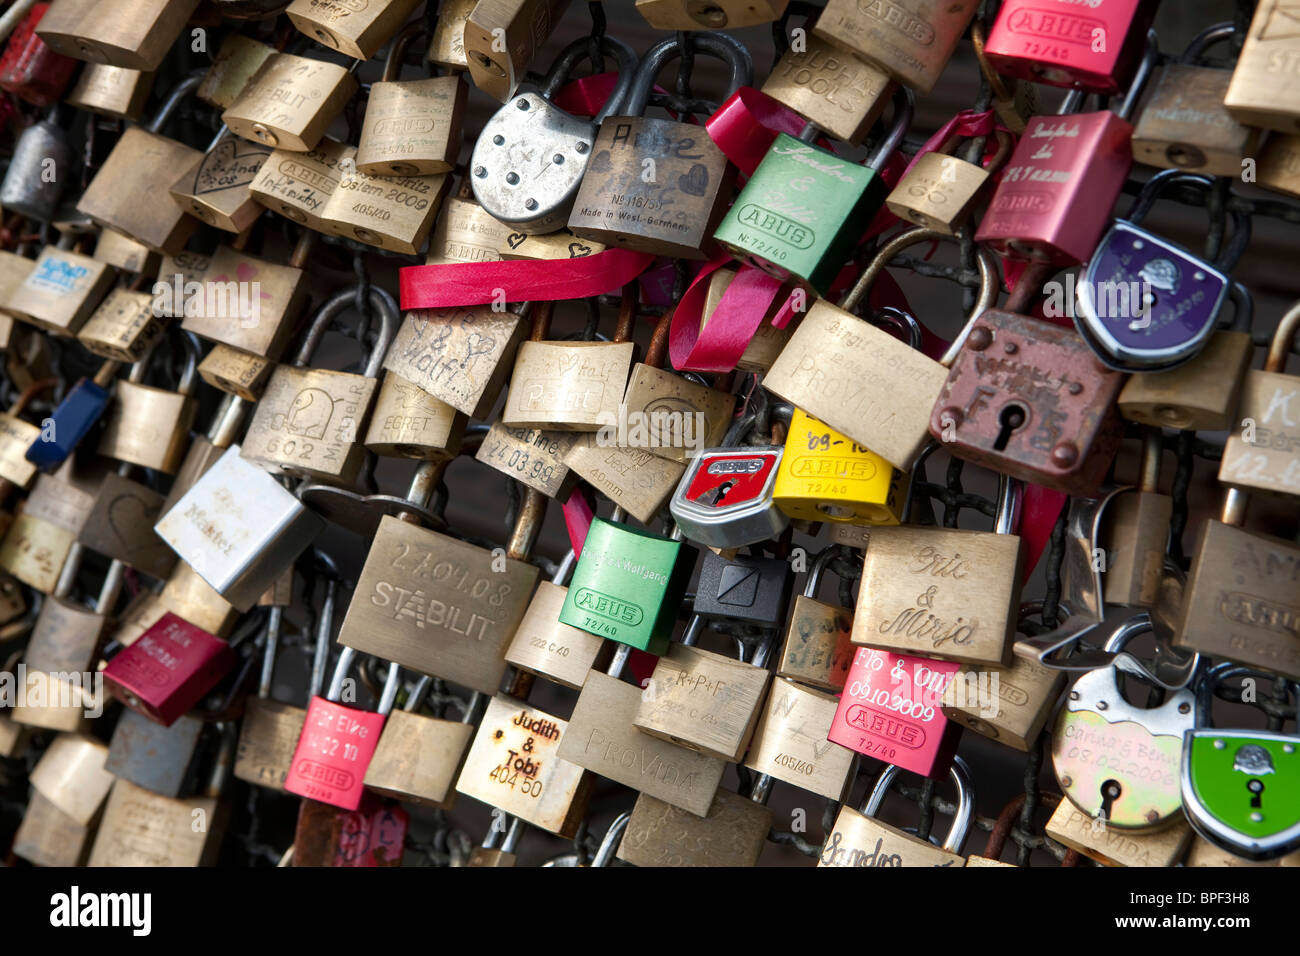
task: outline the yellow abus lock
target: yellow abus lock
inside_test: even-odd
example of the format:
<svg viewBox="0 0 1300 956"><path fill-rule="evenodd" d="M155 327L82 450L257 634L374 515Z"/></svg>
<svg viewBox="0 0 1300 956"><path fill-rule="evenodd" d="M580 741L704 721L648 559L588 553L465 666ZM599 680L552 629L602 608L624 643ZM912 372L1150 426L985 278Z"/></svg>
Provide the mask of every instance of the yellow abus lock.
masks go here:
<svg viewBox="0 0 1300 956"><path fill-rule="evenodd" d="M773 499L779 509L792 518L820 521L866 522L882 525L896 525L900 523L905 497L904 475L879 456L800 409L794 408L783 455L775 481Z"/></svg>

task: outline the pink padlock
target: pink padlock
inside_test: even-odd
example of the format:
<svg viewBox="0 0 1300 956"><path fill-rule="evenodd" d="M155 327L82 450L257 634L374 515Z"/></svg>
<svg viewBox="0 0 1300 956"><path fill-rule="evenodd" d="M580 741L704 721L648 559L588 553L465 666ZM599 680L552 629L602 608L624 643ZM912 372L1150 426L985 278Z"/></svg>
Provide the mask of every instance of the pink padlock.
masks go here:
<svg viewBox="0 0 1300 956"><path fill-rule="evenodd" d="M131 644L113 657L102 673L108 690L128 707L165 726L169 726L195 706L234 666L235 656L228 643L169 611Z"/></svg>
<svg viewBox="0 0 1300 956"><path fill-rule="evenodd" d="M945 689L961 667L960 663L901 655L878 649L857 648L827 740L929 778L947 775L962 729L945 717L940 707Z"/></svg>

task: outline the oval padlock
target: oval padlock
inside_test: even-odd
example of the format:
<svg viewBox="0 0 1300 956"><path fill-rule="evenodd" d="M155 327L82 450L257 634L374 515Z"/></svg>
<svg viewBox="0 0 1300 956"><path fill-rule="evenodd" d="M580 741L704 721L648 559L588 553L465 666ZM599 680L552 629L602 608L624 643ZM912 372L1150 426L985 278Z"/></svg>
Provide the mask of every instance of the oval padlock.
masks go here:
<svg viewBox="0 0 1300 956"><path fill-rule="evenodd" d="M1119 672L1155 681L1149 670L1123 648L1132 638L1152 630L1150 616L1144 613L1127 621L1105 642L1105 652L1116 654L1111 664L1085 673L1076 680L1057 719L1052 737L1052 765L1062 791L1079 810L1118 829L1151 830L1175 823L1180 817L1179 764L1184 732L1195 728L1195 695L1187 686L1165 689L1173 692L1161 706L1139 709L1125 699L1118 682Z"/></svg>
<svg viewBox="0 0 1300 956"><path fill-rule="evenodd" d="M494 218L527 235L545 234L565 227L590 159L598 128L606 118L624 107L637 70L636 55L629 46L613 37L604 36L601 43L602 51L618 60L619 81L594 119L571 116L550 102L591 47L586 37L569 44L550 69L540 91L517 94L492 115L477 138L470 162L473 196Z"/></svg>

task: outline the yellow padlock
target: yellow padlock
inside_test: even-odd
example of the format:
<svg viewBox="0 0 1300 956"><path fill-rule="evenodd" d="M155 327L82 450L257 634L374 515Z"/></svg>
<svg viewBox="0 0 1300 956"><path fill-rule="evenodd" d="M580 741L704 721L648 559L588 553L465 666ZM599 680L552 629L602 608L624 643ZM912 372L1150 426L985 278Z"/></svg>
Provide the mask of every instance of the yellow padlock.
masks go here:
<svg viewBox="0 0 1300 956"><path fill-rule="evenodd" d="M792 518L815 521L864 522L881 525L900 524L905 497L905 476L882 458L800 409L795 408L775 482L773 499L778 508Z"/></svg>

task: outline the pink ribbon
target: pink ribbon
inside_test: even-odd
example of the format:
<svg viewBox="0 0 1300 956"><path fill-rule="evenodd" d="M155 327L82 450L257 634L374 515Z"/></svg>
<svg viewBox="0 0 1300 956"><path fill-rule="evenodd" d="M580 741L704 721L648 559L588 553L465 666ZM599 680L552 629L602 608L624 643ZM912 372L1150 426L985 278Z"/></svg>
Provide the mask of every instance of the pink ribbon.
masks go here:
<svg viewBox="0 0 1300 956"><path fill-rule="evenodd" d="M705 123L705 129L716 144L728 158L747 177L752 175L778 134L783 132L796 137L803 129L807 121L771 97L754 88L740 87ZM819 140L819 144L826 148L827 144Z"/></svg>

